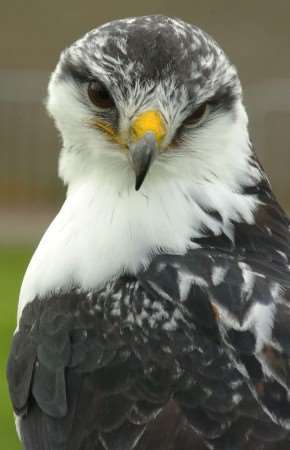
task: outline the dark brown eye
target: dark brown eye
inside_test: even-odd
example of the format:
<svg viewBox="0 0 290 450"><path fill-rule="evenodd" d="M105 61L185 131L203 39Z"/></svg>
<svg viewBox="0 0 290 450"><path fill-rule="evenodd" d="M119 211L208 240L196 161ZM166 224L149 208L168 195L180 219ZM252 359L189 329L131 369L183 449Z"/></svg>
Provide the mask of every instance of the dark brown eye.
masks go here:
<svg viewBox="0 0 290 450"><path fill-rule="evenodd" d="M208 111L208 105L207 103L203 103L189 116L184 120L183 124L187 126L195 126L199 124L204 118L206 115Z"/></svg>
<svg viewBox="0 0 290 450"><path fill-rule="evenodd" d="M96 106L103 109L112 108L114 107L114 101L110 94L108 90L101 82L97 81L93 81L89 83L88 88L88 95L92 103Z"/></svg>

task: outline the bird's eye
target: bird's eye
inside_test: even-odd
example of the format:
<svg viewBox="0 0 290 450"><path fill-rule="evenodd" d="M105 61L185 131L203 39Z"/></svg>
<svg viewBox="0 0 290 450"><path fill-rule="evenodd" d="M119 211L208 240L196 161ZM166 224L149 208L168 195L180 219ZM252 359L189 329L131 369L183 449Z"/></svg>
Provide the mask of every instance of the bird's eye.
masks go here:
<svg viewBox="0 0 290 450"><path fill-rule="evenodd" d="M96 106L103 109L113 108L115 106L114 101L110 94L108 90L101 82L97 81L93 81L89 83L88 88L88 95L92 103Z"/></svg>
<svg viewBox="0 0 290 450"><path fill-rule="evenodd" d="M189 126L193 127L196 126L201 123L201 122L206 116L208 112L209 106L207 103L202 103L198 108L194 110L192 114L185 119L183 123L185 126Z"/></svg>

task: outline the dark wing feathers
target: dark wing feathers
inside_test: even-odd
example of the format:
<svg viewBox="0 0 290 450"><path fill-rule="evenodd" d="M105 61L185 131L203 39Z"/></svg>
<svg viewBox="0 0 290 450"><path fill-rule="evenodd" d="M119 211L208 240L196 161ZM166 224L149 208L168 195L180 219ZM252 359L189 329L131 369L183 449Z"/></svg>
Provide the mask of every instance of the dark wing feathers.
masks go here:
<svg viewBox="0 0 290 450"><path fill-rule="evenodd" d="M168 449L175 440L188 442L188 450L193 442L200 442L193 431L185 422L182 414L174 401L170 401L173 374L168 372L169 361L161 361L161 369L153 371L154 365L150 360L160 356L158 337L152 337L153 352L151 356L144 344L146 337L141 332L132 343L133 352L127 342L132 339L132 328L137 327L123 304L122 314L128 314L128 318L122 321L114 319L116 312L114 301L109 304L108 299L115 297L112 289L112 297L107 292L94 296L75 292L69 295L62 295L41 301L36 299L25 308L14 341L8 364L8 377L12 401L16 412L21 416L20 423L21 438L26 449L48 450L131 449L145 449L153 448ZM118 281L113 287L125 294L137 281ZM147 364L148 375L144 377L144 369L139 358L143 357ZM30 353L24 351L27 345L31 343ZM136 320L138 308L133 313Z"/></svg>
<svg viewBox="0 0 290 450"><path fill-rule="evenodd" d="M289 448L290 408L290 357L290 277L289 270L290 250L289 223L265 187L257 191L263 203L257 214L255 225L235 224L235 245L226 236L208 236L197 240L201 247L188 251L187 255L159 255L154 258L147 270L135 277L123 276L96 293L85 293L77 290L34 301L25 307L14 339L8 365L8 377L11 396L15 411L20 417L20 430L25 450L205 450L203 442L214 450L269 450Z"/></svg>
<svg viewBox="0 0 290 450"><path fill-rule="evenodd" d="M32 379L36 358L36 353L35 344L28 333L23 334L17 332L13 339L10 352L10 356L7 367L7 375L9 384L11 387L10 392L14 410L18 414L22 415L27 413L27 408L29 400Z"/></svg>

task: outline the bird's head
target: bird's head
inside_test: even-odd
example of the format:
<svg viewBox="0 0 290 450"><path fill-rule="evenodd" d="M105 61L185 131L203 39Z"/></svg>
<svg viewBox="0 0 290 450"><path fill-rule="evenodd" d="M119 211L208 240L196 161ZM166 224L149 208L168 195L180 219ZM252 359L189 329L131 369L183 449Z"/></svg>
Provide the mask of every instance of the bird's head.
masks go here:
<svg viewBox="0 0 290 450"><path fill-rule="evenodd" d="M118 179L130 189L144 189L151 184L165 182L171 179L194 180L198 183L204 180L219 180L235 187L245 176L249 176L247 165L250 153L247 130L247 117L241 101L241 89L236 70L213 39L198 28L179 20L161 16L149 16L115 21L91 31L63 52L49 85L48 109L54 118L63 138L63 150L60 165L60 174L68 185L89 173L106 173L106 180L111 184Z"/></svg>

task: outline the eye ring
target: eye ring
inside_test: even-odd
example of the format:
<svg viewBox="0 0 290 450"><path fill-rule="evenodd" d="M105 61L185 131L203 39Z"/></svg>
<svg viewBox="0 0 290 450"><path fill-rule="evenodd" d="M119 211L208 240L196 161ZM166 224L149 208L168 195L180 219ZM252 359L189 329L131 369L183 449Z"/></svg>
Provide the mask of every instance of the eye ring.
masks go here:
<svg viewBox="0 0 290 450"><path fill-rule="evenodd" d="M200 105L183 121L183 125L187 126L185 127L193 128L201 124L209 112L209 104L206 102Z"/></svg>
<svg viewBox="0 0 290 450"><path fill-rule="evenodd" d="M115 107L115 103L109 91L105 85L101 82L97 80L96 80L89 82L87 90L88 96L90 100L93 104L99 108L104 109L108 109L113 108Z"/></svg>

